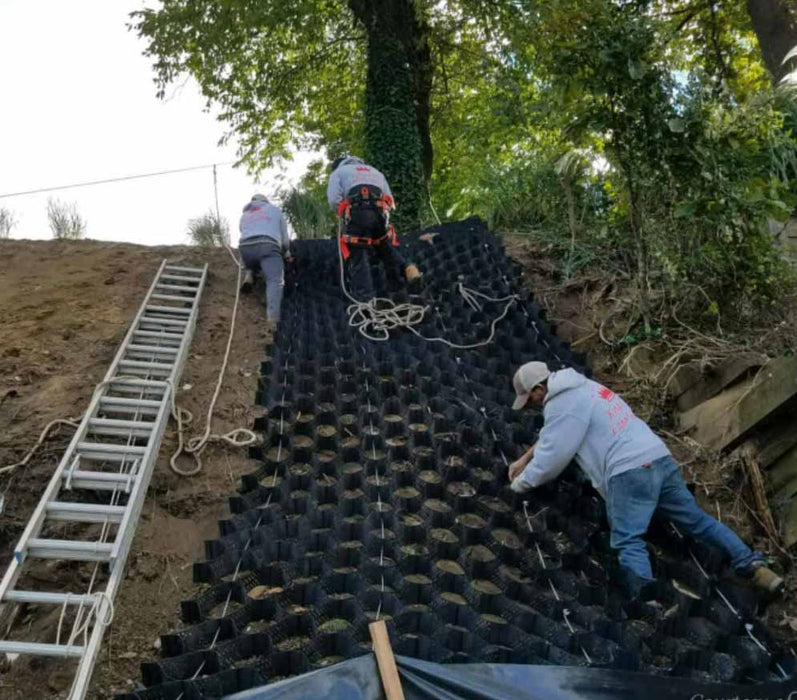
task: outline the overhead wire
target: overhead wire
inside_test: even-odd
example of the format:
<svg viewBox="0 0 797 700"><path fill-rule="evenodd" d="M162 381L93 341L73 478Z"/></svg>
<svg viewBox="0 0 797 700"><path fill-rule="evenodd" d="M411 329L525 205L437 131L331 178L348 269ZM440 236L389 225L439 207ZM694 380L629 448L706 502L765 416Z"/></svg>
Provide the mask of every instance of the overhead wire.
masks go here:
<svg viewBox="0 0 797 700"><path fill-rule="evenodd" d="M193 171L209 168L214 168L214 181L215 179L215 170L217 166L231 165L237 161L227 161L220 163L214 163L159 171L108 178L64 185L44 187L40 188L9 193L0 194L0 199L76 188L154 177Z"/></svg>

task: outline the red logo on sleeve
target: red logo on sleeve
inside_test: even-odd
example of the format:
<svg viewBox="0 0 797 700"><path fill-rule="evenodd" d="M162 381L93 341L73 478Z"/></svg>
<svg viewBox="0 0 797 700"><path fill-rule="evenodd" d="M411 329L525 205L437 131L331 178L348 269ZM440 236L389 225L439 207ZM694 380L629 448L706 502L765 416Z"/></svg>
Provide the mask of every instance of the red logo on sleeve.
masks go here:
<svg viewBox="0 0 797 700"><path fill-rule="evenodd" d="M599 397L607 401L612 401L615 397L615 393L605 387L601 387L598 393Z"/></svg>

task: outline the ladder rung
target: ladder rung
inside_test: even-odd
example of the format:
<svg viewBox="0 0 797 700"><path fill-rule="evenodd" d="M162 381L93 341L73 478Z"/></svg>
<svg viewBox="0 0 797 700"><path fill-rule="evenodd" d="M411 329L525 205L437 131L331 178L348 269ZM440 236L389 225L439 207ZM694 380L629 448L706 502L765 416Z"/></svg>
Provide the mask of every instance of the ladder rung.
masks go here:
<svg viewBox="0 0 797 700"><path fill-rule="evenodd" d="M71 473L71 478L69 481L71 488L90 490L109 491L118 490L121 486L126 490L128 485L132 485L135 481L136 475L118 473L87 471L77 470ZM63 477L66 480L69 474L64 472Z"/></svg>
<svg viewBox="0 0 797 700"><path fill-rule="evenodd" d="M135 330L132 335L144 338L149 338L173 341L176 341L179 345L184 335L178 332L155 331Z"/></svg>
<svg viewBox="0 0 797 700"><path fill-rule="evenodd" d="M175 355L177 354L179 348L167 347L151 346L132 344L127 347L127 352L150 353L154 354Z"/></svg>
<svg viewBox="0 0 797 700"><path fill-rule="evenodd" d="M132 369L153 370L165 371L166 374L170 373L174 366L173 363L167 362L160 363L135 360L120 360L118 364L120 367Z"/></svg>
<svg viewBox="0 0 797 700"><path fill-rule="evenodd" d="M140 322L151 323L157 323L162 325L183 326L187 325L187 321L185 320L167 316L148 316L146 315L141 317Z"/></svg>
<svg viewBox="0 0 797 700"><path fill-rule="evenodd" d="M174 301L192 304L193 303L193 299L181 296L167 294L153 293L150 298L155 299L170 301Z"/></svg>
<svg viewBox="0 0 797 700"><path fill-rule="evenodd" d="M176 326L180 328L187 326L188 322L180 319L159 317L143 316L140 320L140 324L156 324L162 326Z"/></svg>
<svg viewBox="0 0 797 700"><path fill-rule="evenodd" d="M122 413L138 413L142 415L157 415L163 402L154 400L133 399L114 397L100 397L100 410Z"/></svg>
<svg viewBox="0 0 797 700"><path fill-rule="evenodd" d="M166 390L156 386L149 387L143 386L138 386L122 384L115 384L111 389L113 392L113 397L126 395L136 399L149 399L153 401L160 401L162 396L166 393ZM126 372L126 376L133 376Z"/></svg>
<svg viewBox="0 0 797 700"><path fill-rule="evenodd" d="M197 280L198 281L202 274L203 270L200 268L194 268L172 265L165 265L163 269L172 271L177 272L183 272L198 275Z"/></svg>
<svg viewBox="0 0 797 700"><path fill-rule="evenodd" d="M73 646L51 644L8 641L0 641L0 653L30 654L29 655L62 657L82 658L84 651L84 646Z"/></svg>
<svg viewBox="0 0 797 700"><path fill-rule="evenodd" d="M175 281L184 282L199 283L200 279L198 278L179 275L166 274L162 274L159 278L159 280L171 280Z"/></svg>
<svg viewBox="0 0 797 700"><path fill-rule="evenodd" d="M128 366L125 372L133 376L152 376L156 375L163 376L168 376L172 369L169 367L162 371L162 370L165 365L157 365L153 368L147 368L132 366Z"/></svg>
<svg viewBox="0 0 797 700"><path fill-rule="evenodd" d="M46 504L47 517L52 520L92 523L103 523L107 521L117 523L121 522L126 509L122 506L115 506L109 505L53 501Z"/></svg>
<svg viewBox="0 0 797 700"><path fill-rule="evenodd" d="M119 385L113 388L114 395L109 398L117 398L117 396L128 396L134 400L152 400L160 402L165 392L161 391L157 388L150 388Z"/></svg>
<svg viewBox="0 0 797 700"><path fill-rule="evenodd" d="M147 312L162 313L169 313L185 315L190 315L192 310L192 309L181 308L164 306L156 305L148 305L144 308Z"/></svg>
<svg viewBox="0 0 797 700"><path fill-rule="evenodd" d="M154 422L124 420L120 419L98 418L90 418L88 424L90 433L97 435L110 435L127 437L131 435L137 437L149 437L154 427Z"/></svg>
<svg viewBox="0 0 797 700"><path fill-rule="evenodd" d="M86 454L87 456L100 455L101 457L110 461L123 461L126 457L135 456L142 456L146 451L146 447L140 446L130 446L105 443L79 442L77 446L77 450L79 454Z"/></svg>
<svg viewBox="0 0 797 700"><path fill-rule="evenodd" d="M174 291L178 291L194 293L198 291L198 287L191 286L168 284L159 283L155 285L158 288Z"/></svg>
<svg viewBox="0 0 797 700"><path fill-rule="evenodd" d="M63 559L77 561L94 561L105 562L110 561L110 557L113 547L113 543L107 542L90 542L70 540L32 538L27 541L25 549L27 556L43 559ZM20 551L14 553L19 558Z"/></svg>
<svg viewBox="0 0 797 700"><path fill-rule="evenodd" d="M119 377L115 377L108 382L113 389L117 389L121 387L127 387L131 388L140 387L151 389L166 389L169 387L169 383L161 380L151 380L135 378Z"/></svg>
<svg viewBox="0 0 797 700"><path fill-rule="evenodd" d="M3 601L8 602L38 604L48 604L61 605L65 604L76 605L93 605L99 596L92 594L54 593L50 592L10 590L4 596Z"/></svg>

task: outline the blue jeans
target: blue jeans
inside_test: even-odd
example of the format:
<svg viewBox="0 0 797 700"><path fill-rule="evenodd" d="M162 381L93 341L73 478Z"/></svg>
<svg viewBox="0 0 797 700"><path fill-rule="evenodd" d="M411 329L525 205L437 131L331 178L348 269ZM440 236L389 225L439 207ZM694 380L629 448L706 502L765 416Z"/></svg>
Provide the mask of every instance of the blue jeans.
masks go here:
<svg viewBox="0 0 797 700"><path fill-rule="evenodd" d="M763 560L761 553L752 551L733 531L710 516L701 509L688 489L676 463L670 455L639 468L635 468L612 477L609 481L606 503L611 527L611 546L618 551L619 562L630 594L636 596L644 584L654 581L644 537L654 513L661 514L694 539L723 551L727 556L733 569L742 576L752 575L754 561Z"/></svg>
<svg viewBox="0 0 797 700"><path fill-rule="evenodd" d="M253 272L261 271L266 285L266 297L267 319L273 321L278 321L280 317L280 311L284 288L284 262L282 252L278 246L264 242L238 247L244 266Z"/></svg>

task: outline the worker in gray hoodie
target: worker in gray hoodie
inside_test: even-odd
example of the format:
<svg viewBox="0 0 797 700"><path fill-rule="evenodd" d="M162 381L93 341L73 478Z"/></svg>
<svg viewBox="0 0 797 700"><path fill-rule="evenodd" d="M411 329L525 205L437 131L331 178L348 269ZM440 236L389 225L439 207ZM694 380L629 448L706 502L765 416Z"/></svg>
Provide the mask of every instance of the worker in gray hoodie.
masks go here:
<svg viewBox="0 0 797 700"><path fill-rule="evenodd" d="M409 284L417 283L422 276L416 265L407 262L400 253L400 244L394 228L389 221L390 212L395 206L388 182L382 173L357 157L339 157L333 163L327 189L328 203L342 221L344 229L339 236L340 253L348 268L352 291L358 298L364 298L372 289L370 278L370 264L372 256L376 256L387 270L393 269L404 276Z"/></svg>
<svg viewBox="0 0 797 700"><path fill-rule="evenodd" d="M611 530L610 546L617 551L624 582L631 597L638 597L643 587L654 580L644 538L654 512L665 516L686 534L725 553L736 573L766 592L774 592L783 585L783 579L766 567L763 555L753 551L731 530L707 514L697 505L667 447L645 422L637 417L625 401L612 391L569 368L551 373L544 362L528 362L518 369L513 380L516 398L512 409L519 410L527 406L542 407L545 422L537 443L508 468L513 492L522 493L556 478L574 458L605 501Z"/></svg>
<svg viewBox="0 0 797 700"><path fill-rule="evenodd" d="M267 319L271 322L279 321L284 285L284 261L291 262L290 241L286 220L281 210L269 202L265 195L255 194L244 207L239 226L240 231L239 248L245 270L245 275L241 290L247 293L252 290L255 272L261 270L266 286L266 297Z"/></svg>

